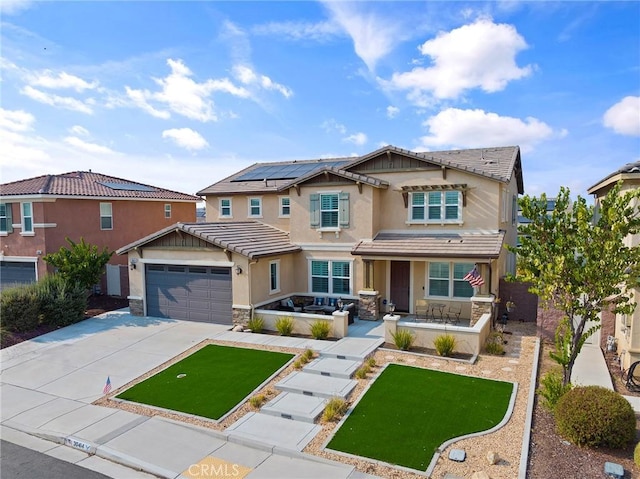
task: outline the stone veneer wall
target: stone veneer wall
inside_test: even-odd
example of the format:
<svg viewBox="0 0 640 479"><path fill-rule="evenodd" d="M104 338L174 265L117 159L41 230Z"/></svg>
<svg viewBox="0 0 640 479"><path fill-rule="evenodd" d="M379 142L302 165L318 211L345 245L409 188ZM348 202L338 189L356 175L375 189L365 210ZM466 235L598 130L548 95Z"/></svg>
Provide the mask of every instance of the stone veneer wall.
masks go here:
<svg viewBox="0 0 640 479"><path fill-rule="evenodd" d="M251 317L251 309L247 308L240 308L234 307L232 310L232 323L235 325L239 325L246 326L248 322Z"/></svg>
<svg viewBox="0 0 640 479"><path fill-rule="evenodd" d="M376 321L379 315L378 302L379 295L377 291L360 291L359 294L358 317L361 320L365 320Z"/></svg>
<svg viewBox="0 0 640 479"><path fill-rule="evenodd" d="M475 301L472 297L471 310L470 327L473 327L483 314L492 314L493 304L492 300L486 301L488 300L480 301Z"/></svg>
<svg viewBox="0 0 640 479"><path fill-rule="evenodd" d="M136 298L129 298L129 304L130 314L134 316L144 316L144 303L142 299Z"/></svg>

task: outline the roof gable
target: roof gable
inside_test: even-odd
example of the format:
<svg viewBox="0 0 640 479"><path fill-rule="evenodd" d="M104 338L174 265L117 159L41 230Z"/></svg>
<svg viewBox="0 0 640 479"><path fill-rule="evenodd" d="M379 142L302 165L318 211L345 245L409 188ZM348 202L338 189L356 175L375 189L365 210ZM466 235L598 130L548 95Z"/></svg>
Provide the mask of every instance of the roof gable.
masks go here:
<svg viewBox="0 0 640 479"><path fill-rule="evenodd" d="M387 181L369 176L356 173L333 167L325 167L319 170L312 171L305 175L279 188L278 192L293 187L297 189L302 185L306 183L317 183L317 180L324 181L339 180L357 184L360 190L364 184L377 188L386 188L390 185Z"/></svg>

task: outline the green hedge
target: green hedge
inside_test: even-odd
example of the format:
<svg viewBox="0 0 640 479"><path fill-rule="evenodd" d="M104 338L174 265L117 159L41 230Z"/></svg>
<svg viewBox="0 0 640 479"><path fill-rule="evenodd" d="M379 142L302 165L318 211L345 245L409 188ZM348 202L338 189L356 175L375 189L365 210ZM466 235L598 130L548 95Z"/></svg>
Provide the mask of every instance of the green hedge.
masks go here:
<svg viewBox="0 0 640 479"><path fill-rule="evenodd" d="M0 308L2 312L2 326L5 331L12 332L23 332L32 330L42 325L49 325L61 327L83 320L87 305L87 294L83 287L68 282L58 275L48 275L36 283L15 287L0 292Z"/></svg>

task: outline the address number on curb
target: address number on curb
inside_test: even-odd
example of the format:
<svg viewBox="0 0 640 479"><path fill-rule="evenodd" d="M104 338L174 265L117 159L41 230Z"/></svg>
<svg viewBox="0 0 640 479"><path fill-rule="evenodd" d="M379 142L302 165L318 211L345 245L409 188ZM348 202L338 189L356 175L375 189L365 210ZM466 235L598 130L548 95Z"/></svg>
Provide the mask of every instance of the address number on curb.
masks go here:
<svg viewBox="0 0 640 479"><path fill-rule="evenodd" d="M91 449L91 445L90 444L72 437L67 437L65 440L65 444L68 446L81 450L87 453L89 453Z"/></svg>

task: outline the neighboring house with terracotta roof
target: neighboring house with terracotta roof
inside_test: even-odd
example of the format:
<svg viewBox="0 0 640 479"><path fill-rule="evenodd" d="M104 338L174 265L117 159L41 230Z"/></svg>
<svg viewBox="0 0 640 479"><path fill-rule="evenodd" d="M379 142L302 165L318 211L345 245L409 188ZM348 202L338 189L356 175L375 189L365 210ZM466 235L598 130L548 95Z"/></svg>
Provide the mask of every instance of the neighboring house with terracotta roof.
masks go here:
<svg viewBox="0 0 640 479"><path fill-rule="evenodd" d="M199 197L89 171L77 171L55 175L45 175L0 185L0 286L34 282L52 270L42 259L44 255L58 251L63 246L68 247L66 236L78 243L82 237L89 243L114 251L140 237L179 221L196 221L196 202L201 201ZM114 255L107 267L107 277L101 286L101 292L126 296L128 292L128 269L125 257Z"/></svg>
<svg viewBox="0 0 640 479"><path fill-rule="evenodd" d="M360 157L257 163L196 193L206 198L206 223L178 224L141 239L117 251L141 265L131 275L131 307L136 313L226 323L245 321L253 309L298 296L337 298L358 303L360 317L377 317L386 311L386 303L393 301L398 312L413 313L418 298L444 305L461 305L463 318L471 316L471 297L498 293L499 279L509 272L515 272L515 257L503 246L517 244L517 197L524 192L520 151L518 146L419 153L389 146ZM476 265L485 282L476 291L463 278ZM211 308L220 308L219 312L210 314Z"/></svg>
<svg viewBox="0 0 640 479"><path fill-rule="evenodd" d="M637 307L632 315L617 314L615 318L615 336L617 340L617 350L619 354L622 368L627 370L633 362L640 361L640 308ZM620 194L640 188L640 160L625 165L589 188L588 193L594 195L596 211L600 203L614 185L622 181ZM640 235L630 235L625 240L625 246L630 247L638 247L640 243ZM636 302L640 295L640 289L636 288L633 292L633 298ZM640 204L635 205L640 208Z"/></svg>

